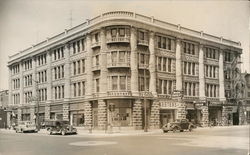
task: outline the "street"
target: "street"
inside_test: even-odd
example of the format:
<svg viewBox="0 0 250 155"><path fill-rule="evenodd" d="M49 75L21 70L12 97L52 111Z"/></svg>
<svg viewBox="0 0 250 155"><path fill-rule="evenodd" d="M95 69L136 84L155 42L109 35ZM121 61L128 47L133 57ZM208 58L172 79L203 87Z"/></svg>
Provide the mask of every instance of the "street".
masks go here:
<svg viewBox="0 0 250 155"><path fill-rule="evenodd" d="M32 133L8 133L0 132L0 155L54 155L58 154L63 155L134 155L162 155L166 154L173 155L227 155L247 155L249 144L249 130L248 126L234 126L232 127L223 127L201 128L197 129L192 132L162 133L157 133L140 135L118 136L113 135L107 136L93 136L69 135L65 136L57 135L51 135Z"/></svg>

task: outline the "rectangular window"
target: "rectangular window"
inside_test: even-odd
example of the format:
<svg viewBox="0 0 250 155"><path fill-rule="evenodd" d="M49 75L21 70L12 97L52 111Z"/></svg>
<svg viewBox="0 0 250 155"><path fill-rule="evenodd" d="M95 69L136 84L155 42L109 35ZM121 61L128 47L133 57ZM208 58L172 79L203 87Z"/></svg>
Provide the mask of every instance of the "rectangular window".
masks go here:
<svg viewBox="0 0 250 155"><path fill-rule="evenodd" d="M82 94L84 97L85 93L85 82L82 82Z"/></svg>
<svg viewBox="0 0 250 155"><path fill-rule="evenodd" d="M61 55L63 59L64 57L64 49L65 48L61 47Z"/></svg>
<svg viewBox="0 0 250 155"><path fill-rule="evenodd" d="M76 62L73 62L73 65L74 75L76 75Z"/></svg>
<svg viewBox="0 0 250 155"><path fill-rule="evenodd" d="M61 87L59 85L58 90L58 97L60 100L61 96Z"/></svg>
<svg viewBox="0 0 250 155"><path fill-rule="evenodd" d="M77 51L80 52L80 41L77 41Z"/></svg>
<svg viewBox="0 0 250 155"><path fill-rule="evenodd" d="M64 86L62 86L62 98L64 98Z"/></svg>
<svg viewBox="0 0 250 155"><path fill-rule="evenodd" d="M82 73L85 73L85 60L83 58L82 63Z"/></svg>
<svg viewBox="0 0 250 155"><path fill-rule="evenodd" d="M159 89L159 94L162 94L162 80L159 80L159 84L158 89L159 87L158 91Z"/></svg>
<svg viewBox="0 0 250 155"><path fill-rule="evenodd" d="M171 40L172 39L168 38L168 50L171 50Z"/></svg>
<svg viewBox="0 0 250 155"><path fill-rule="evenodd" d="M188 62L188 73L190 76L191 72L191 64L192 63Z"/></svg>
<svg viewBox="0 0 250 155"><path fill-rule="evenodd" d="M217 77L216 76L216 73L215 75L216 71L216 66L213 66L213 78Z"/></svg>
<svg viewBox="0 0 250 155"><path fill-rule="evenodd" d="M119 35L121 36L125 36L125 29L124 28L120 28L119 31Z"/></svg>
<svg viewBox="0 0 250 155"><path fill-rule="evenodd" d="M74 97L76 97L76 83L74 83L73 85L74 89L73 87L74 91Z"/></svg>
<svg viewBox="0 0 250 155"><path fill-rule="evenodd" d="M192 55L195 55L195 46L196 45L192 44Z"/></svg>
<svg viewBox="0 0 250 155"><path fill-rule="evenodd" d="M95 35L95 41L98 42L99 42L99 34L97 32Z"/></svg>
<svg viewBox="0 0 250 155"><path fill-rule="evenodd" d="M56 100L57 98L57 87L54 87L55 97Z"/></svg>
<svg viewBox="0 0 250 155"><path fill-rule="evenodd" d="M119 61L120 63L124 63L125 61L125 51L120 51L119 54Z"/></svg>
<svg viewBox="0 0 250 155"><path fill-rule="evenodd" d="M195 75L195 63L192 63L192 75Z"/></svg>
<svg viewBox="0 0 250 155"><path fill-rule="evenodd" d="M189 88L188 93L189 91L188 95L191 96L191 91L192 83L189 83Z"/></svg>
<svg viewBox="0 0 250 155"><path fill-rule="evenodd" d="M101 91L99 89L99 79L96 79L96 92L97 92Z"/></svg>
<svg viewBox="0 0 250 155"><path fill-rule="evenodd" d="M172 94L172 81L169 81L168 88L168 94Z"/></svg>
<svg viewBox="0 0 250 155"><path fill-rule="evenodd" d="M112 64L115 65L116 65L117 61L117 53L118 52L114 51L112 52L111 53Z"/></svg>
<svg viewBox="0 0 250 155"><path fill-rule="evenodd" d="M196 85L197 84L193 83L193 96L196 96Z"/></svg>
<svg viewBox="0 0 250 155"><path fill-rule="evenodd" d="M64 65L62 65L61 68L62 74L62 78L64 78Z"/></svg>
<svg viewBox="0 0 250 155"><path fill-rule="evenodd" d="M96 66L99 66L99 55L96 55Z"/></svg>
<svg viewBox="0 0 250 155"><path fill-rule="evenodd" d="M168 87L167 83L168 81L167 80L163 80L163 94L167 94L167 85Z"/></svg>
<svg viewBox="0 0 250 155"><path fill-rule="evenodd" d="M158 57L158 70L161 71L161 62L162 58L160 57Z"/></svg>
<svg viewBox="0 0 250 155"><path fill-rule="evenodd" d="M55 79L57 79L57 68L55 67L54 69Z"/></svg>
<svg viewBox="0 0 250 155"><path fill-rule="evenodd" d="M139 32L139 40L144 40L144 32L140 31Z"/></svg>
<svg viewBox="0 0 250 155"><path fill-rule="evenodd" d="M111 29L111 35L112 37L116 37L117 33L117 29Z"/></svg>
<svg viewBox="0 0 250 155"><path fill-rule="evenodd" d="M126 90L126 76L120 76L120 90Z"/></svg>
<svg viewBox="0 0 250 155"><path fill-rule="evenodd" d="M158 48L161 48L161 37L159 35L157 38L157 42Z"/></svg>
<svg viewBox="0 0 250 155"><path fill-rule="evenodd" d="M78 82L78 96L81 96L81 84L82 83Z"/></svg>
<svg viewBox="0 0 250 155"><path fill-rule="evenodd" d="M118 82L118 77L116 76L112 76L112 90L118 90L118 84L117 86Z"/></svg>
<svg viewBox="0 0 250 155"><path fill-rule="evenodd" d="M163 71L166 71L166 68L167 58L163 58Z"/></svg>
<svg viewBox="0 0 250 155"><path fill-rule="evenodd" d="M184 69L183 70L184 74L187 74L186 70L187 72L187 62L184 62Z"/></svg>
<svg viewBox="0 0 250 155"><path fill-rule="evenodd" d="M187 82L185 82L184 89L184 95L187 95Z"/></svg>
<svg viewBox="0 0 250 155"><path fill-rule="evenodd" d="M171 67L172 59L168 59L168 72L171 72Z"/></svg>
<svg viewBox="0 0 250 155"><path fill-rule="evenodd" d="M76 44L77 43L73 42L73 54L77 53L76 52Z"/></svg>
<svg viewBox="0 0 250 155"><path fill-rule="evenodd" d="M165 49L166 49L166 37L162 37L162 48Z"/></svg>
<svg viewBox="0 0 250 155"><path fill-rule="evenodd" d="M80 61L81 60L77 61L78 69L78 74L80 74L80 68L81 70Z"/></svg>
<svg viewBox="0 0 250 155"><path fill-rule="evenodd" d="M58 65L58 79L62 78L61 77L60 65L59 67Z"/></svg>
<svg viewBox="0 0 250 155"><path fill-rule="evenodd" d="M144 57L145 55L144 54L140 54L140 62L141 64L145 64L145 60L144 62L145 59Z"/></svg>

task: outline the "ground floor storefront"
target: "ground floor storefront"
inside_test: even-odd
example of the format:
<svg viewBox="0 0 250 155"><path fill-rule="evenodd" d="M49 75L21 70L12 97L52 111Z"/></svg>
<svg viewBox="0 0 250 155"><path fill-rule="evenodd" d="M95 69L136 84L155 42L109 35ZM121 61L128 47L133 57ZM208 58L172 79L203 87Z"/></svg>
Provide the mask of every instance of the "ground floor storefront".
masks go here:
<svg viewBox="0 0 250 155"><path fill-rule="evenodd" d="M96 100L80 102L67 102L55 104L43 104L38 107L34 106L17 107L10 109L7 114L7 120L8 127L19 122L17 121L34 121L35 124L37 120L41 124L47 120L67 120L71 125L88 129L94 129L107 130L111 128L138 129L156 129L160 128L165 124L176 121L178 119L187 119L198 126L206 127L212 124L215 125L240 125L246 123L247 116L250 112L246 108L237 106L211 105L204 103L181 102L177 100L163 99L154 99L150 98L140 99L121 99L117 98L115 99L110 99ZM40 119L36 119L38 115Z"/></svg>

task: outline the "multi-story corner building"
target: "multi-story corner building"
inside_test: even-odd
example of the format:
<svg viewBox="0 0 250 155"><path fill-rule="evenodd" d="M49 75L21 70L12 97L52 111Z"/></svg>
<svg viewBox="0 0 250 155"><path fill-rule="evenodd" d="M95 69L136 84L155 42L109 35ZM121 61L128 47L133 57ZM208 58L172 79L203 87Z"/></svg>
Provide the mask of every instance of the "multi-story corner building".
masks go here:
<svg viewBox="0 0 250 155"><path fill-rule="evenodd" d="M224 84L229 80L225 74L225 68L231 65L233 61L238 61L242 51L240 43L195 30L172 24L150 17L131 12L118 11L105 13L46 40L16 54L11 56L8 64L9 70L9 93L10 107L20 120L33 120L37 112L37 104L39 104L39 114L40 120L55 119L69 120L71 124L77 126L92 127L98 129L105 129L110 125L114 127L118 126L136 129L141 129L146 125L151 128L159 128L162 124L185 118L205 126L211 121L216 120L224 125L232 124L231 117L237 108L235 104L227 102L226 98L230 97Z"/></svg>

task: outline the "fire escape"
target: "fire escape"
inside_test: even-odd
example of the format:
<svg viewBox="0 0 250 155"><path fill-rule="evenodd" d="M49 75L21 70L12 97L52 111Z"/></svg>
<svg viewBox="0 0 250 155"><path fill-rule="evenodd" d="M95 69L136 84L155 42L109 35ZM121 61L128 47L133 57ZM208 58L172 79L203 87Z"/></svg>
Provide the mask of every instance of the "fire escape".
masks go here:
<svg viewBox="0 0 250 155"><path fill-rule="evenodd" d="M225 74L229 74L230 79L228 80L226 80L226 88L228 92L226 96L227 98L227 102L230 104L239 106L242 103L244 96L245 83L244 76L241 74L240 63L241 65L240 54L236 53L233 60L229 66L228 64L225 70Z"/></svg>

